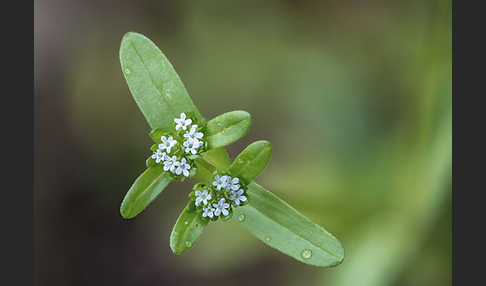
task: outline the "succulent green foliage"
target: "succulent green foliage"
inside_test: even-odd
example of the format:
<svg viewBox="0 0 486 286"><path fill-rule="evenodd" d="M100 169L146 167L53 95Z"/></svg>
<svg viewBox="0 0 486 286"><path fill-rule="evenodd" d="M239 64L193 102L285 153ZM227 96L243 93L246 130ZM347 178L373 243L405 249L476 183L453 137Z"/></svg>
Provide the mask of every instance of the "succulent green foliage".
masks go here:
<svg viewBox="0 0 486 286"><path fill-rule="evenodd" d="M344 251L340 243L333 235L298 212L285 202L253 181L265 168L271 156L272 148L268 141L258 141L251 144L240 153L232 164L226 151L223 147L236 141L248 132L251 121L251 115L244 111L235 111L224 113L207 122L195 107L182 82L171 64L157 46L150 40L141 34L130 32L123 37L120 49L120 60L123 72L131 93L152 129L150 136L156 144L152 145L150 149L154 152L159 151L162 136L174 136L180 144L184 135L181 131L174 131L174 120L182 113L187 114L198 126L197 130L205 133L205 144L200 153L189 155L177 145L174 152L186 157L192 165L190 177L200 183L195 186L205 186L211 188L211 194L220 199L224 197L231 206L223 220L227 220L233 216L251 233L268 245L304 263L317 266L333 266L341 263L344 257ZM124 198L120 208L121 215L125 218L132 218L144 210L165 188L176 177L169 175L151 155L146 161L147 168L135 181ZM208 222L218 218L203 217L200 203L196 207L194 191L189 202L180 215L172 231L170 238L170 247L174 253L180 254L191 248L204 230ZM229 176L240 179L242 193L248 197L239 204L231 189L219 189L219 195L212 186L216 174ZM161 158L154 154L157 160Z"/></svg>
<svg viewBox="0 0 486 286"><path fill-rule="evenodd" d="M208 221L201 218L201 212L194 207L194 201L190 200L180 215L175 224L171 233L170 238L170 246L172 250L175 254L181 254L193 246L198 237L202 234L206 225L207 225Z"/></svg>
<svg viewBox="0 0 486 286"><path fill-rule="evenodd" d="M221 148L212 149L207 152L203 153L202 155L203 159L212 165L216 168L220 169L224 169L228 167L229 166L231 162L229 157L228 154L225 149L220 147Z"/></svg>
<svg viewBox="0 0 486 286"><path fill-rule="evenodd" d="M123 218L128 219L133 218L146 208L165 188L172 180L172 178L166 174L160 166L155 166L147 169L137 178L127 193L120 207L120 212Z"/></svg>
<svg viewBox="0 0 486 286"><path fill-rule="evenodd" d="M132 95L143 114L152 128L165 127L171 127L174 119L182 112L193 113L200 122L205 120L194 105L178 75L171 64L157 46L148 38L138 33L130 32L125 34L122 40L120 50L120 59L122 70Z"/></svg>
<svg viewBox="0 0 486 286"><path fill-rule="evenodd" d="M164 127L159 127L150 131L149 135L156 144L154 145L152 145L151 150L153 151L157 150L157 145L161 143L161 136L165 135L166 134L172 133L172 131L170 128Z"/></svg>
<svg viewBox="0 0 486 286"><path fill-rule="evenodd" d="M262 172L268 163L270 159L272 151L272 147L270 142L264 140L260 140L253 143L246 147L236 158L227 171L233 176L244 180L249 183Z"/></svg>
<svg viewBox="0 0 486 286"><path fill-rule="evenodd" d="M338 265L344 260L344 250L341 244L335 237L320 226L314 223L282 200L261 186L255 183L251 183L248 187L247 192L250 199L248 205L234 209L234 215L240 223L251 233L268 245L304 263L312 265L326 267Z"/></svg>
<svg viewBox="0 0 486 286"><path fill-rule="evenodd" d="M214 148L223 147L232 143L236 141L242 137L248 132L251 122L251 117L249 113L245 111L237 110L239 111L233 111L222 114L208 121L207 126L207 136L208 144L210 148Z"/></svg>

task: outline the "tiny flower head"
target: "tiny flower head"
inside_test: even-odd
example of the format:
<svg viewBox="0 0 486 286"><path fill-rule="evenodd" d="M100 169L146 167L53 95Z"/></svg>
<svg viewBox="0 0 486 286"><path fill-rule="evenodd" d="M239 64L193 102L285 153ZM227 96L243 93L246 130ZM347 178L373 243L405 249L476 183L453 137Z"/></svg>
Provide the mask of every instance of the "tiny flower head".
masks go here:
<svg viewBox="0 0 486 286"><path fill-rule="evenodd" d="M185 138L190 139L202 139L204 135L202 132L197 132L198 125L192 125L189 131L187 131L184 135Z"/></svg>
<svg viewBox="0 0 486 286"><path fill-rule="evenodd" d="M186 158L182 158L181 161L178 161L174 162L174 169L173 173L177 174L178 175L182 174L187 177L189 176L189 173L190 165L186 163Z"/></svg>
<svg viewBox="0 0 486 286"><path fill-rule="evenodd" d="M215 216L220 216L221 212L224 216L228 216L229 214L228 208L231 206L227 203L226 202L224 198L221 198L218 203L214 203L213 206L215 208L214 213Z"/></svg>
<svg viewBox="0 0 486 286"><path fill-rule="evenodd" d="M171 157L167 155L165 155L164 158L164 168L163 166L164 171L168 171L169 170L173 173L176 167L175 164L177 162L177 158L175 155Z"/></svg>
<svg viewBox="0 0 486 286"><path fill-rule="evenodd" d="M210 206L204 207L203 208L203 212L202 216L205 217L213 218L214 217L214 213L215 209L209 205Z"/></svg>
<svg viewBox="0 0 486 286"><path fill-rule="evenodd" d="M230 199L230 200L234 202L235 205L239 206L241 202L243 202L247 201L247 197L243 195L244 191L240 189L241 190L236 190L231 192Z"/></svg>
<svg viewBox="0 0 486 286"><path fill-rule="evenodd" d="M202 203L201 202L205 205L207 205L209 200L213 197L211 195L207 190L203 190L202 192L198 190L196 190L195 194L196 196L195 205L198 206Z"/></svg>
<svg viewBox="0 0 486 286"><path fill-rule="evenodd" d="M164 152L160 149L159 149L150 157L154 159L155 159L155 160L157 164L163 161L164 161L165 156L167 156L165 152Z"/></svg>
<svg viewBox="0 0 486 286"><path fill-rule="evenodd" d="M189 117L189 119L186 119L186 115L185 113L181 113L180 116L180 118L175 118L174 121L176 124L176 130L177 130L181 129L186 130L188 126L192 123L192 121Z"/></svg>
<svg viewBox="0 0 486 286"><path fill-rule="evenodd" d="M157 147L162 150L166 150L168 154L169 152L170 154L171 148L173 148L177 143L177 141L171 136L170 135L167 139L166 136L161 136L161 139L162 143Z"/></svg>
<svg viewBox="0 0 486 286"><path fill-rule="evenodd" d="M215 179L212 184L215 186L217 190L225 189L226 188L228 184L230 179L231 179L230 177L225 175L220 177L219 175L216 175L214 179Z"/></svg>
<svg viewBox="0 0 486 286"><path fill-rule="evenodd" d="M188 153L192 153L193 155L197 154L197 149L203 145L203 142L202 142L197 139L192 139L188 138L183 144L183 145L185 148L185 152Z"/></svg>
<svg viewBox="0 0 486 286"><path fill-rule="evenodd" d="M240 189L239 178L229 178L228 181L227 188L226 186L226 191L235 191Z"/></svg>

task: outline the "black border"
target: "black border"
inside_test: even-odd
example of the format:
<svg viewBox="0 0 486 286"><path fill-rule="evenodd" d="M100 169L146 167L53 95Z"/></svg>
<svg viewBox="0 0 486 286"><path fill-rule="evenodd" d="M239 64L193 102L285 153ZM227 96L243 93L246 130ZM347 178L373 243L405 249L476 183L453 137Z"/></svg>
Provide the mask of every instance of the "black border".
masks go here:
<svg viewBox="0 0 486 286"><path fill-rule="evenodd" d="M2 243L1 257L5 264L2 273L2 285L33 285L33 255L34 251L33 226L33 185L34 170L33 166L34 150L34 109L33 94L35 77L34 60L34 2L16 1L5 3L3 11L2 24L3 75L2 104L3 109L2 116L2 141L4 145L2 153L8 155L8 161L2 160L3 169L7 171L2 179L9 184L3 184L1 190L2 195L1 200L2 229L1 233Z"/></svg>

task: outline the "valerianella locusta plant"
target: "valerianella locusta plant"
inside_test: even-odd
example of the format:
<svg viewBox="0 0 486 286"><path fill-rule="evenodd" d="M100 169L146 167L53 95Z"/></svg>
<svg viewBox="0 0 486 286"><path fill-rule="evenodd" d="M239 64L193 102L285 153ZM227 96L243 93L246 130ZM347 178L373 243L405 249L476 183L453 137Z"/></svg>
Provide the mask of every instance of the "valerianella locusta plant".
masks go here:
<svg viewBox="0 0 486 286"><path fill-rule="evenodd" d="M257 141L250 144L231 162L224 147L243 137L249 130L251 120L250 113L243 111L233 111L222 114L208 121L200 114L171 64L157 46L142 34L130 32L123 37L120 49L120 59L122 70L132 95L151 128L150 136L155 143L151 147L151 153L146 160L147 169L136 179L124 198L120 208L121 215L127 219L133 218L141 212L172 182L190 179L196 181L193 190L189 194L189 201L177 220L170 237L170 246L174 253L180 254L192 247L209 222L220 220L225 221L233 218L252 234L266 244L304 263L317 266L328 267L340 264L344 257L344 250L338 240L323 228L310 220L275 195L258 184L254 180L264 169L270 160L272 148L268 141Z"/></svg>

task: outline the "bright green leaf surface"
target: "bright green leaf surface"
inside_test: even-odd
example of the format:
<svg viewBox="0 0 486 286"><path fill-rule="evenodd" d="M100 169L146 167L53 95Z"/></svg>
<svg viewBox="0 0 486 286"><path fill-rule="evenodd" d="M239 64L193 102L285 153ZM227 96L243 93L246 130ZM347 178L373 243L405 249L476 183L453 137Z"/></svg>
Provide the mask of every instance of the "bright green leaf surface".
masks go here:
<svg viewBox="0 0 486 286"><path fill-rule="evenodd" d="M127 193L121 205L120 210L121 216L127 219L133 218L146 208L164 189L172 180L163 170L161 166L157 166L146 169L135 181Z"/></svg>
<svg viewBox="0 0 486 286"><path fill-rule="evenodd" d="M262 172L270 160L272 149L270 142L264 140L260 140L252 143L245 148L236 158L227 171L233 176L244 180L249 183Z"/></svg>
<svg viewBox="0 0 486 286"><path fill-rule="evenodd" d="M170 246L172 250L175 254L180 254L192 247L197 239L203 232L207 222L202 219L200 211L196 211L196 209L191 205L195 202L190 201L184 209L177 220L170 237Z"/></svg>
<svg viewBox="0 0 486 286"><path fill-rule="evenodd" d="M166 127L160 127L150 131L149 135L155 143L161 144L161 136L167 134L171 134L171 130L173 130Z"/></svg>
<svg viewBox="0 0 486 286"><path fill-rule="evenodd" d="M251 233L268 245L304 263L317 266L325 267L338 265L344 260L344 250L341 244L335 237L320 226L316 224L293 208L288 204L256 183L251 183L248 187L248 192L249 204L241 207L234 208L234 217L241 224Z"/></svg>
<svg viewBox="0 0 486 286"><path fill-rule="evenodd" d="M207 126L207 131L206 138L208 143L208 147L212 149L225 146L230 144L236 141L242 137L248 132L251 122L251 117L249 113L245 111L233 111L222 114L208 121Z"/></svg>
<svg viewBox="0 0 486 286"><path fill-rule="evenodd" d="M157 46L148 38L138 33L130 32L125 34L122 40L120 50L120 59L122 70L129 87L131 93L148 122L153 129L159 127L171 127L174 118L179 117L180 112L192 112L200 122L205 122L190 98L182 82L171 64Z"/></svg>
<svg viewBox="0 0 486 286"><path fill-rule="evenodd" d="M215 169L213 165L210 164L205 160L201 158L197 158L195 161L196 167L197 167L197 171L194 178L195 179L200 182L204 182L208 183L211 178L212 174Z"/></svg>
<svg viewBox="0 0 486 286"><path fill-rule="evenodd" d="M224 148L215 148L217 149L212 149L202 154L202 156L207 162L211 164L215 167L219 169L227 169L231 162L227 152Z"/></svg>

